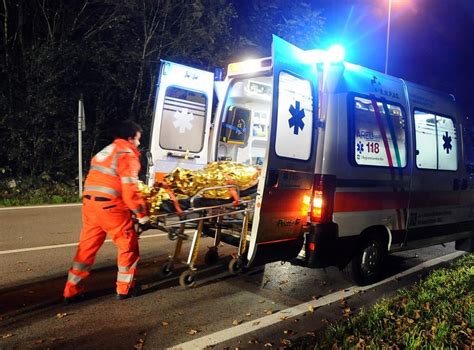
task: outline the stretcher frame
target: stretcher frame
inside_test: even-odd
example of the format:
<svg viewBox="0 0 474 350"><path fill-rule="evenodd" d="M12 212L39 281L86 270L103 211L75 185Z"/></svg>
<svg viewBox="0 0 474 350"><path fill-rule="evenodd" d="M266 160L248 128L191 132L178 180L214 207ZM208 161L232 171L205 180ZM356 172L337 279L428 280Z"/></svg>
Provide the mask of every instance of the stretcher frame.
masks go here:
<svg viewBox="0 0 474 350"><path fill-rule="evenodd" d="M233 254L228 266L229 273L238 274L244 265L244 255L247 249L248 232L251 215L254 211L255 199L247 199L215 205L196 207L195 202L197 198L202 198L204 193L211 190L235 189L240 199L240 188L235 185L227 185L204 188L198 191L190 200L190 208L180 213L175 212L156 215L152 224L153 228L167 232L170 238L177 241L173 253L162 267L160 272L164 277L173 274L175 264L182 263L187 264L187 269L180 274L179 282L182 287L186 288L193 287L196 282L196 270L195 263L198 257L201 239L205 232L204 228L214 230L214 240L206 255L205 260L207 264L213 264L219 259L218 252L218 247L221 242L221 238L226 234L223 230L225 222L225 217L241 214L243 218L238 240L237 251ZM186 261L180 259L183 246L183 241L191 238L185 231L191 227L195 227Z"/></svg>

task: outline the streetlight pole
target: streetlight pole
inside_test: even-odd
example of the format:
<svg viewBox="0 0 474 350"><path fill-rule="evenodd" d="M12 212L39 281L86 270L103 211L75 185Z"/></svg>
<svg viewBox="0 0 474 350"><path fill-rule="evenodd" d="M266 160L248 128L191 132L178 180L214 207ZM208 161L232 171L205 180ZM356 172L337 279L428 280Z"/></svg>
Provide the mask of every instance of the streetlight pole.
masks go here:
<svg viewBox="0 0 474 350"><path fill-rule="evenodd" d="M388 66L389 48L390 30L391 14L392 0L389 0L388 9L387 31L386 42L385 62L385 74L388 74Z"/></svg>

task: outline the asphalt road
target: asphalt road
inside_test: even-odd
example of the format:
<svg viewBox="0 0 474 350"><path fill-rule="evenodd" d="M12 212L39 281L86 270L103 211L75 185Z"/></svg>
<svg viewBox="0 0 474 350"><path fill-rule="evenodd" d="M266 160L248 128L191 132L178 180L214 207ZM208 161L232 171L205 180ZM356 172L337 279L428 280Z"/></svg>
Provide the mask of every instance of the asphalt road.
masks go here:
<svg viewBox="0 0 474 350"><path fill-rule="evenodd" d="M159 277L160 268L175 247L161 231L148 231L140 238L141 260L138 278L142 285L142 294L138 297L122 301L114 300L115 262L115 249L112 243L105 243L99 254L92 274L86 285L88 292L87 299L81 303L66 306L61 303L61 294L80 230L80 205L45 208L0 210L0 349L132 349L195 348L217 343L216 348L250 348L275 347L297 341L301 336L324 327L327 321L339 319L348 306L352 311L417 280L426 270L363 291L354 289L348 279L338 269L308 269L287 264L273 263L238 276L233 276L226 272L226 265L235 247L223 246L220 250L221 260L214 266L208 267L198 260L198 282L195 288L185 290L178 286L178 274L184 267L168 278ZM430 260L454 252L454 244L437 246L389 256L384 277L389 277ZM210 239L205 239L201 245L201 257L211 243ZM301 313L312 302L320 303L316 309ZM188 242L182 252L187 253ZM202 340L206 336L213 340Z"/></svg>

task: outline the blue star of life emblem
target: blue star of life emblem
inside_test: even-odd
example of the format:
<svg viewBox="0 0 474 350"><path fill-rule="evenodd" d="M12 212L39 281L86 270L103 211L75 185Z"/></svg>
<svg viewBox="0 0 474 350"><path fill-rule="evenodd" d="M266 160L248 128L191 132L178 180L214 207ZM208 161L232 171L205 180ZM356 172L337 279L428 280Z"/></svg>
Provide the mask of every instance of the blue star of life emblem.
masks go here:
<svg viewBox="0 0 474 350"><path fill-rule="evenodd" d="M364 150L364 147L361 141L360 140L357 144L357 151L360 155Z"/></svg>
<svg viewBox="0 0 474 350"><path fill-rule="evenodd" d="M293 133L298 136L299 130L299 129L303 130L305 125L303 121L303 119L305 116L304 109L300 109L300 103L299 101L295 101L295 106L291 105L289 109L289 111L292 116L288 121L289 123L289 129L294 128Z"/></svg>
<svg viewBox="0 0 474 350"><path fill-rule="evenodd" d="M445 149L447 153L448 155L449 153L449 152L452 148L451 141L452 143L452 138L449 136L447 131L446 131L442 138L443 138L444 143L443 145L443 149Z"/></svg>

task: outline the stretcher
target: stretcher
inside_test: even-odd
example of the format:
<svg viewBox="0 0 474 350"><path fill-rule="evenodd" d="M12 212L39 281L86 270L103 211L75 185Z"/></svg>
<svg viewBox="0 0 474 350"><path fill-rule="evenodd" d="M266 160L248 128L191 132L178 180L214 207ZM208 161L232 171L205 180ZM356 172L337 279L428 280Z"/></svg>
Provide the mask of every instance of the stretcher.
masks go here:
<svg viewBox="0 0 474 350"><path fill-rule="evenodd" d="M232 258L228 265L228 270L234 274L240 272L244 264L243 258L248 245L248 239L249 227L254 210L256 186L241 192L237 185L226 185L200 189L192 198L179 200L179 210L176 210L177 205L170 200L162 203L159 214L154 216L151 227L167 232L170 239L176 242L173 254L169 255L169 260L162 266L161 273L164 277L173 274L175 264L183 263L187 265L187 269L180 274L179 282L182 287L187 288L194 286L196 282L196 270L195 263L198 257L201 239L204 235L213 237L213 244L206 253L204 260L208 266L215 263L219 260L218 249L221 242L237 247L236 252L232 254ZM233 199L210 199L203 196L207 191L224 189L236 192L238 200ZM192 239L186 261L180 260L184 240ZM190 229L194 232L189 235Z"/></svg>

